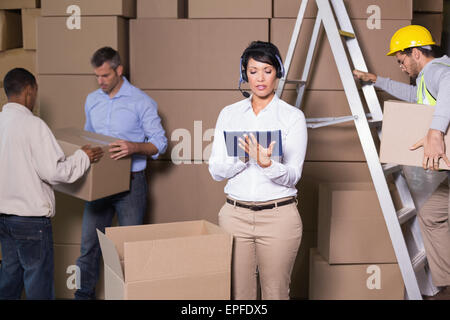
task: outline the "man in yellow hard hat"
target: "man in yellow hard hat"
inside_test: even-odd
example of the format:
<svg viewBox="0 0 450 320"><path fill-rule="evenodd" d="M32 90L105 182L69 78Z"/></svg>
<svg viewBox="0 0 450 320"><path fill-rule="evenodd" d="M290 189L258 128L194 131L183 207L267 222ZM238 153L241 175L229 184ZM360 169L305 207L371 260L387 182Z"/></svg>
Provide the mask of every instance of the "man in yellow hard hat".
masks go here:
<svg viewBox="0 0 450 320"><path fill-rule="evenodd" d="M450 57L444 56L437 58L435 54L435 42L427 29L417 25L411 25L400 29L394 34L391 40L388 56L395 56L402 70L417 81L415 86L402 83L370 73L354 70L355 77L365 82L372 82L377 87L399 99L415 103L435 106L435 111L427 135L409 149L413 150L424 146L423 169L438 170L440 157L449 164L445 151L444 137L450 121ZM433 282L437 286L443 289L439 295L444 299L450 299L450 262L449 191L448 178L438 188L421 208L418 216Z"/></svg>

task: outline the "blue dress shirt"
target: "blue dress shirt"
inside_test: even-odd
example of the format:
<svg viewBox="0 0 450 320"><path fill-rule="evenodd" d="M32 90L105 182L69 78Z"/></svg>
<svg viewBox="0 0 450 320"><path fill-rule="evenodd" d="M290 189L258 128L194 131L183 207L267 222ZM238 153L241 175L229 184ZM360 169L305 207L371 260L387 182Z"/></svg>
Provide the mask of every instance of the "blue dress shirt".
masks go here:
<svg viewBox="0 0 450 320"><path fill-rule="evenodd" d="M167 139L161 124L161 120L157 112L157 103L144 92L130 84L124 76L124 81L118 93L112 98L100 89L89 94L86 100L85 107L86 121L84 130L105 135L132 142L145 143L151 142L158 149L158 153L152 156L153 159L157 159L159 155L165 152L167 147ZM132 161L131 171L134 172L140 171L146 168L147 157L145 155L133 154Z"/></svg>

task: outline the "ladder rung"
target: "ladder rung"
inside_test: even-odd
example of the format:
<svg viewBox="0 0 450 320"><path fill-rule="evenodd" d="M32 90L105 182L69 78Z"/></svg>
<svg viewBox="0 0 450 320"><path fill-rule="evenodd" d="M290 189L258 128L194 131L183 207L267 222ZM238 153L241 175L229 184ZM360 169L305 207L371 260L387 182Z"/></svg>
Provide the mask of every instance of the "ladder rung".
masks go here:
<svg viewBox="0 0 450 320"><path fill-rule="evenodd" d="M295 84L305 86L306 84L306 82L301 80L291 79L287 79L286 78L285 83Z"/></svg>
<svg viewBox="0 0 450 320"><path fill-rule="evenodd" d="M382 125L382 121L378 120L368 120L369 126L372 128L380 128Z"/></svg>
<svg viewBox="0 0 450 320"><path fill-rule="evenodd" d="M349 38L355 38L355 34L353 33L341 30L339 30L339 34L342 36Z"/></svg>
<svg viewBox="0 0 450 320"><path fill-rule="evenodd" d="M397 216L400 224L403 224L416 215L416 209L414 208L403 208L397 212Z"/></svg>
<svg viewBox="0 0 450 320"><path fill-rule="evenodd" d="M416 272L424 268L426 263L426 256L425 251L420 251L412 260L412 264L413 268Z"/></svg>
<svg viewBox="0 0 450 320"><path fill-rule="evenodd" d="M393 173L395 173L402 170L402 166L397 164L392 164L388 163L383 165L382 166L385 176L387 176Z"/></svg>

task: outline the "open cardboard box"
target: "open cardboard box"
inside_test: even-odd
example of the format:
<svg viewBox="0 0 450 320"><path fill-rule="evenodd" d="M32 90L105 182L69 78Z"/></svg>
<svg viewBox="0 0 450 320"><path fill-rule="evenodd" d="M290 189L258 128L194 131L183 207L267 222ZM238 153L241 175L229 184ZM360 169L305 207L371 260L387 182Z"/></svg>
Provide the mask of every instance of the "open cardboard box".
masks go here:
<svg viewBox="0 0 450 320"><path fill-rule="evenodd" d="M66 156L72 155L75 151L88 144L94 147L99 146L103 148L104 154L102 158L96 163L91 164L89 171L81 178L72 184L61 184L55 185L54 189L58 191L87 201L91 201L129 190L130 182L131 158L128 157L117 160L111 159L108 151L110 143L118 140L115 138L74 128L55 129L54 134L58 142Z"/></svg>
<svg viewBox="0 0 450 320"><path fill-rule="evenodd" d="M105 234L97 230L105 267L105 300L230 300L232 236L216 225L204 220L159 224L106 228Z"/></svg>
<svg viewBox="0 0 450 320"><path fill-rule="evenodd" d="M380 151L380 162L385 163L422 167L424 151L423 147L410 152L409 148L426 136L431 123L435 107L427 105L415 104L392 100L384 102L384 110ZM447 132L444 138L447 157L450 157L450 138ZM439 169L450 170L442 158L439 163Z"/></svg>

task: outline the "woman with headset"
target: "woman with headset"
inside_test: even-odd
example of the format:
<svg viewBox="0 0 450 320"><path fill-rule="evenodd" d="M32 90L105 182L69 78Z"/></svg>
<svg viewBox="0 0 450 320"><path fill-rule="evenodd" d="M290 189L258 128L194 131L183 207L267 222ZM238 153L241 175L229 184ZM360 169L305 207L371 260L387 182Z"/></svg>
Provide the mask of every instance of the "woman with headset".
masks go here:
<svg viewBox="0 0 450 320"><path fill-rule="evenodd" d="M257 298L257 281L259 275L262 299L289 299L289 289L291 274L302 236L302 223L296 204L297 191L296 186L301 176L307 146L307 130L304 114L298 109L281 100L275 93L276 79L284 76L284 70L279 51L272 43L255 41L246 48L241 58L241 78L239 84L239 90L242 82L248 82L252 95L242 91L245 99L224 108L218 117L209 165L209 170L214 180L219 181L229 179L225 188L226 201L219 213L219 225L234 236L232 266L232 298L240 300L252 300ZM279 142L270 141L262 142L258 139L266 132L280 132ZM227 132L247 132L237 139L226 139ZM239 148L247 157L238 157L226 150ZM276 153L283 155L276 160L271 156ZM229 142L237 144L226 149Z"/></svg>

